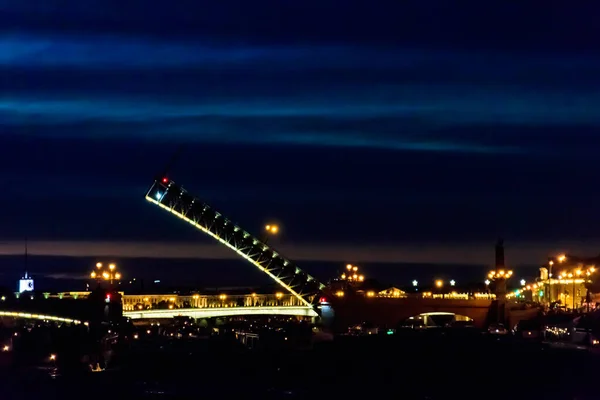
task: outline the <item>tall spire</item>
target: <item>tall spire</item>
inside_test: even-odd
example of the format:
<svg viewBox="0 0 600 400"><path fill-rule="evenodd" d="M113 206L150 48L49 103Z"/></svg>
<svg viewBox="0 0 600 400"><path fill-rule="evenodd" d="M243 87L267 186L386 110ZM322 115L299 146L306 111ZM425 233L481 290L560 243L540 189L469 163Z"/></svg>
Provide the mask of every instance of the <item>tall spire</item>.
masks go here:
<svg viewBox="0 0 600 400"><path fill-rule="evenodd" d="M24 253L25 259L24 258L25 263L25 278L27 278L28 262L28 239L26 236L25 241L25 255Z"/></svg>
<svg viewBox="0 0 600 400"><path fill-rule="evenodd" d="M503 239L498 239L495 250L495 258L496 268L503 267L505 266L504 247L504 243Z"/></svg>

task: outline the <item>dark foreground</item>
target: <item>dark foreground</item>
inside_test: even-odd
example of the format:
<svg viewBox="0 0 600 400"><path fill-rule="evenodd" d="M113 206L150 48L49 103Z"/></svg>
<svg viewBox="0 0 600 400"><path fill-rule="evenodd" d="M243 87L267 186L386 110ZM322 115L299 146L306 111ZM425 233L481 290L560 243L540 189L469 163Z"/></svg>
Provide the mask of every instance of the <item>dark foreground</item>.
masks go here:
<svg viewBox="0 0 600 400"><path fill-rule="evenodd" d="M369 398L438 399L458 398L463 399L599 399L600 388L594 380L598 358L585 351L547 349L540 343L522 343L511 338L497 339L479 333L463 334L431 334L352 337L339 337L332 343L325 343L310 350L296 351L286 350L251 352L229 341L218 339L188 341L180 340L140 344L128 354L121 367L96 373L86 372L52 373L52 368L5 368L1 375L2 398L27 399L189 399L212 398L237 399L342 399Z"/></svg>

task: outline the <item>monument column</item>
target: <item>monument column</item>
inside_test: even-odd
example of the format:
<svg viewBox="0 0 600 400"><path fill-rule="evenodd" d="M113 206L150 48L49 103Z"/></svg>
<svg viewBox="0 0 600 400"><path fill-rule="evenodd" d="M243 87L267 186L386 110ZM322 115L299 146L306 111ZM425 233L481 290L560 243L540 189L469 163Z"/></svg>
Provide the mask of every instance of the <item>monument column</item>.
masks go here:
<svg viewBox="0 0 600 400"><path fill-rule="evenodd" d="M506 323L506 303L507 281L512 275L512 271L506 269L505 263L504 246L503 240L501 238L497 243L495 249L495 268L488 274L488 278L494 283L494 291L496 298L493 309L494 316L493 320L498 323Z"/></svg>

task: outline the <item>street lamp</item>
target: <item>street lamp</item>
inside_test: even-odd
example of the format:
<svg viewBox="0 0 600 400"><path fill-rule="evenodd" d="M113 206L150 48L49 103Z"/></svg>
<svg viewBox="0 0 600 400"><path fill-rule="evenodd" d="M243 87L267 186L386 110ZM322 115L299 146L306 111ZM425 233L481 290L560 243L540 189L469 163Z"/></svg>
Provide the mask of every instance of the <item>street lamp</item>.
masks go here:
<svg viewBox="0 0 600 400"><path fill-rule="evenodd" d="M443 281L441 280L437 280L435 281L435 285L437 288L441 288L443 285Z"/></svg>
<svg viewBox="0 0 600 400"><path fill-rule="evenodd" d="M455 286L456 283L455 280L451 280L450 283L451 286Z"/></svg>
<svg viewBox="0 0 600 400"><path fill-rule="evenodd" d="M90 277L99 281L103 280L110 281L112 285L114 279L119 280L121 279L121 273L117 272L116 269L117 268L116 264L112 263L107 266L109 267L105 269L103 263L99 262L95 264L97 270L90 272Z"/></svg>
<svg viewBox="0 0 600 400"><path fill-rule="evenodd" d="M416 287L418 286L418 282L417 280L413 280L412 283L413 286Z"/></svg>
<svg viewBox="0 0 600 400"><path fill-rule="evenodd" d="M350 264L346 264L346 272L342 272L341 276L341 280L346 280L350 282L364 282L365 278L364 274L359 274L358 271L359 270L358 266Z"/></svg>
<svg viewBox="0 0 600 400"><path fill-rule="evenodd" d="M526 281L525 279L521 279L520 284L522 285L520 286L524 286L526 285Z"/></svg>
<svg viewBox="0 0 600 400"><path fill-rule="evenodd" d="M279 231L279 226L275 224L267 224L265 227L266 235L264 241L265 245L267 243L270 236L273 235L277 235Z"/></svg>

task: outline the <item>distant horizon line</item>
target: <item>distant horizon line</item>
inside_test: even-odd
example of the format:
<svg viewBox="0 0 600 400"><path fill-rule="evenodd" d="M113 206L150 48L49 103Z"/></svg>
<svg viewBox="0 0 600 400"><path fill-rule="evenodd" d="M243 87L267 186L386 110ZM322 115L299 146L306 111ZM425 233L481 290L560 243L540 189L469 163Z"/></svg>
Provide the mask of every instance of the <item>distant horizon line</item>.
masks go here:
<svg viewBox="0 0 600 400"><path fill-rule="evenodd" d="M494 241L450 241L389 244L349 244L337 243L325 244L303 243L292 244L275 242L273 247L290 259L299 262L334 262L357 263L460 265L486 266L494 264ZM241 260L238 254L218 243L207 244L190 241L155 241L126 240L120 241L94 240L35 240L27 239L27 256L32 257L44 256L49 257L85 257L167 259ZM594 256L600 253L599 248L589 240L583 241L576 240L548 242L526 240L511 242L507 241L506 258L508 265L516 266L531 265L543 265L549 256L564 253ZM0 256L25 256L25 241L5 240L0 242Z"/></svg>

